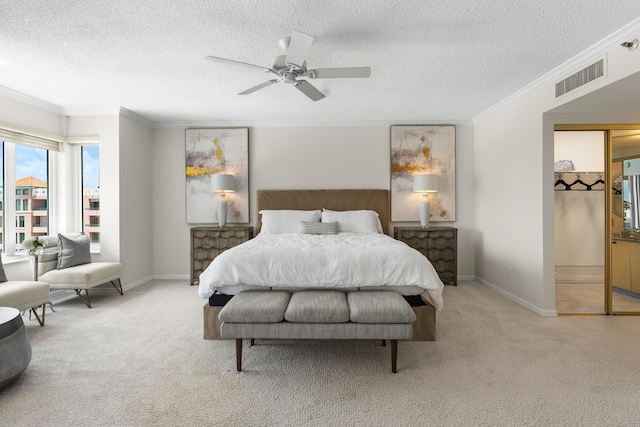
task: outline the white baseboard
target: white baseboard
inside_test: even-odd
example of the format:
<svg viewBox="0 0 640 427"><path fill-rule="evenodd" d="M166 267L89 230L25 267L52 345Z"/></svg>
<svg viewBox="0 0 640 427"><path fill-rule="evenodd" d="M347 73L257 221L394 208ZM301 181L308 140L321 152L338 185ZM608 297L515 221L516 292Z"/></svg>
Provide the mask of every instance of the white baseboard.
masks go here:
<svg viewBox="0 0 640 427"><path fill-rule="evenodd" d="M153 278L155 280L185 280L189 281L191 276L187 275L154 275Z"/></svg>
<svg viewBox="0 0 640 427"><path fill-rule="evenodd" d="M546 310L532 304L500 288L489 282L478 277L475 277L475 281L497 292L510 299L542 316L548 317L557 316L557 310Z"/></svg>

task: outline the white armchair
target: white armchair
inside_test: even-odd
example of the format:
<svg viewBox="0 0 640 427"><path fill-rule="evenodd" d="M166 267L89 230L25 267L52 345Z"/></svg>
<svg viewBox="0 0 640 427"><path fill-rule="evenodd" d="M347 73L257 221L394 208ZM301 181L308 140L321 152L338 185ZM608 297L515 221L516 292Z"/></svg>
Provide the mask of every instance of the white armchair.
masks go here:
<svg viewBox="0 0 640 427"><path fill-rule="evenodd" d="M42 253L39 258L38 273L38 280L48 283L51 289L73 289L89 309L92 306L88 289L102 284L110 282L120 295L124 295L120 278L122 271L122 264L118 262L92 262L89 250L89 241L87 236L83 234L64 235L45 236L46 244ZM86 293L83 297L82 290Z"/></svg>

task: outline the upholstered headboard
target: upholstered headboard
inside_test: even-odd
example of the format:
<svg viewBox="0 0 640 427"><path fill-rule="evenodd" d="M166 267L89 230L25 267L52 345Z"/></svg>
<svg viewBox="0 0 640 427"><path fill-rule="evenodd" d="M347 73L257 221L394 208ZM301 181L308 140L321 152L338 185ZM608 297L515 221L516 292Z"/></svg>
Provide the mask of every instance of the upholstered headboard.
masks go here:
<svg viewBox="0 0 640 427"><path fill-rule="evenodd" d="M372 189L345 189L343 190L257 190L257 201L258 211L263 210L312 210L324 208L337 211L366 209L376 211L379 216L384 233L388 235L389 219L389 199L388 190ZM262 220L258 219L256 229L257 234L260 230Z"/></svg>

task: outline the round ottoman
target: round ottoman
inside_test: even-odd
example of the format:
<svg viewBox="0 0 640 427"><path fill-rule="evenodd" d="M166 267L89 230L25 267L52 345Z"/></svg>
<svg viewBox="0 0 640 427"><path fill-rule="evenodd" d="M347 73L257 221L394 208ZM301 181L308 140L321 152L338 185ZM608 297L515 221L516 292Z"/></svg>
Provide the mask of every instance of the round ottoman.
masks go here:
<svg viewBox="0 0 640 427"><path fill-rule="evenodd" d="M0 365L0 388L4 387L20 376L30 363L32 352L28 335L19 311L14 308L4 307L0 307L0 359L2 362Z"/></svg>

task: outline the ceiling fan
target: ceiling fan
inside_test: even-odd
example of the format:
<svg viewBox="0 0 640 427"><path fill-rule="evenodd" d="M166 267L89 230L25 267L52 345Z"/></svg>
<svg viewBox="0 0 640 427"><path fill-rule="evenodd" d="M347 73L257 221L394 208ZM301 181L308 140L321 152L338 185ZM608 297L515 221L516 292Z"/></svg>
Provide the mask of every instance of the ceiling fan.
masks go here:
<svg viewBox="0 0 640 427"><path fill-rule="evenodd" d="M246 95L276 83L281 82L291 85L299 90L312 100L317 101L326 96L306 80L299 78L306 77L313 79L340 78L368 78L371 73L370 67L323 68L317 69L307 69L306 57L315 38L306 34L294 31L289 38L282 39L279 43L286 54L277 56L273 59L271 67L266 67L213 56L206 56L205 59L258 69L268 73L274 73L277 77L239 93L239 95Z"/></svg>

